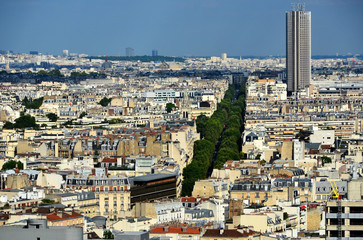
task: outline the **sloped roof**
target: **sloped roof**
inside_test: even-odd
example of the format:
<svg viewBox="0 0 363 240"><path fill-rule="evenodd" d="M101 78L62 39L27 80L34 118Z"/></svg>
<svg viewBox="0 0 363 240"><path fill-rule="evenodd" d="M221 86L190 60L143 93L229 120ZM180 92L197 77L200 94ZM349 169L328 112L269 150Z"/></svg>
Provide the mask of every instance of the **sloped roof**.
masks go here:
<svg viewBox="0 0 363 240"><path fill-rule="evenodd" d="M55 221L64 220L72 218L79 218L84 216L75 212L70 213L72 214L64 213L63 212L61 216L57 215L57 213L47 214L46 216L48 221Z"/></svg>

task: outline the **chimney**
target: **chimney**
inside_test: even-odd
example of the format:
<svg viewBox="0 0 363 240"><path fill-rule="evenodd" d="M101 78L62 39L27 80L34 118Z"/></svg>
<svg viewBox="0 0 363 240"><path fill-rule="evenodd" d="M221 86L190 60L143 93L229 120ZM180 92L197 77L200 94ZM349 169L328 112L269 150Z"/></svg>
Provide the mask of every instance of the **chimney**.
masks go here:
<svg viewBox="0 0 363 240"><path fill-rule="evenodd" d="M168 232L169 230L169 226L164 226L164 232Z"/></svg>
<svg viewBox="0 0 363 240"><path fill-rule="evenodd" d="M220 229L220 235L223 235L224 231L224 229Z"/></svg>
<svg viewBox="0 0 363 240"><path fill-rule="evenodd" d="M187 226L182 226L182 232L187 232Z"/></svg>

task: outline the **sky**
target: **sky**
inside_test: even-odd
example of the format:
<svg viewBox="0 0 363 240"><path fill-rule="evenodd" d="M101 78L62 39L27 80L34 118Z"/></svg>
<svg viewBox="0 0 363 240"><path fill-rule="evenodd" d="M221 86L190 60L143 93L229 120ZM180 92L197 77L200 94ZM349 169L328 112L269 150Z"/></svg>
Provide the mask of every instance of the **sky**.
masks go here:
<svg viewBox="0 0 363 240"><path fill-rule="evenodd" d="M152 49L158 49L159 55L172 56L218 56L224 52L231 56L281 56L285 55L285 12L291 10L292 0L0 0L0 49L27 53L32 50L51 54L60 55L63 49L67 49L73 53L83 53L94 55L124 56L126 47L133 47L136 55L151 55ZM306 0L306 10L311 11L312 19L312 55L330 55L351 53L356 54L363 54L363 0Z"/></svg>

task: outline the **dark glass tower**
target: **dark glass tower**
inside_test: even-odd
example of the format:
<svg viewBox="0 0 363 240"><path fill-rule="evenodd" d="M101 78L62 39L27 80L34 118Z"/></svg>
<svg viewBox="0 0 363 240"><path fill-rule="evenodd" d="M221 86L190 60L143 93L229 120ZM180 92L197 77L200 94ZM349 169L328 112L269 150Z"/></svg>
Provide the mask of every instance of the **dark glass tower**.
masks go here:
<svg viewBox="0 0 363 240"><path fill-rule="evenodd" d="M293 6L293 10L286 13L286 58L287 80L288 92L294 92L306 88L310 84L311 74L311 11L305 11L305 5L299 3L294 5Z"/></svg>

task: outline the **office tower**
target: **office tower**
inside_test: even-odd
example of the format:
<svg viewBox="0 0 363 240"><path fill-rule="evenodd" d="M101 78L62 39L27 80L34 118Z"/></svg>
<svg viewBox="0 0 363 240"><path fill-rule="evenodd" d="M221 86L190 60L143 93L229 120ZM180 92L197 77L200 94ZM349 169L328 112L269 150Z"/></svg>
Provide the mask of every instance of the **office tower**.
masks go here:
<svg viewBox="0 0 363 240"><path fill-rule="evenodd" d="M134 55L134 49L130 47L127 47L125 51L126 52L125 56L126 54L126 57L133 57Z"/></svg>
<svg viewBox="0 0 363 240"><path fill-rule="evenodd" d="M69 51L67 50L63 50L62 52L64 57L68 56L69 55Z"/></svg>
<svg viewBox="0 0 363 240"><path fill-rule="evenodd" d="M154 57L158 56L158 50L154 50L156 49L152 50L152 56Z"/></svg>
<svg viewBox="0 0 363 240"><path fill-rule="evenodd" d="M305 11L305 7L304 4L298 3L293 5L293 10L286 13L286 57L287 81L288 91L291 93L305 88L310 84L311 72L311 11Z"/></svg>
<svg viewBox="0 0 363 240"><path fill-rule="evenodd" d="M221 55L221 59L224 60L228 59L227 58L227 53L222 53Z"/></svg>

